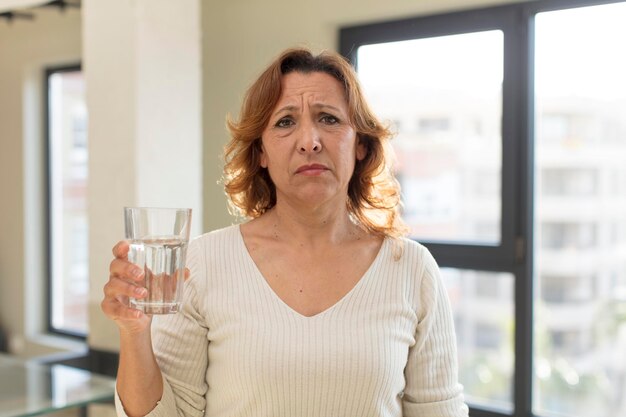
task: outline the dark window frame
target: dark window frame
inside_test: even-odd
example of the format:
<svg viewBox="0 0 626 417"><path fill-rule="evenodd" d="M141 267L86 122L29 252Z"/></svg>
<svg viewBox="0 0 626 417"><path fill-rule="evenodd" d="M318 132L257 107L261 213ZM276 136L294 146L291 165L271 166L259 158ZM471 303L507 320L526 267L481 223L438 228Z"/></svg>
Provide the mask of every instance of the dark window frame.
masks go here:
<svg viewBox="0 0 626 417"><path fill-rule="evenodd" d="M512 397L513 413L482 407L470 407L471 417L499 417L504 416L525 417L534 416L532 409L533 365L533 278L534 158L534 16L542 12L624 2L621 0L540 0L530 2L467 10L340 28L338 50L358 68L357 51L359 47L365 45L500 29L504 35L504 68L502 114L501 240L499 245L474 245L455 242L421 241L433 254L442 267L448 267L510 273L514 274L515 359Z"/></svg>
<svg viewBox="0 0 626 417"><path fill-rule="evenodd" d="M501 30L504 34L504 69L502 118L503 145L502 150L502 208L501 236L499 245L488 245L435 241L428 242L428 246L440 262L445 262L446 266L462 266L467 267L477 258L489 258L492 265L500 265L497 270L514 262L516 257L517 236L520 236L519 227L514 220L517 216L519 195L516 191L520 185L517 167L518 161L513 157L518 151L515 146L520 140L523 113L516 108L521 104L516 101L520 87L521 71L518 54L520 47L517 43L519 27L516 14L508 7L493 8L414 18L342 29L340 33L340 52L358 67L356 52L359 46L370 44L438 36L452 35L478 31ZM453 244L454 250L449 250Z"/></svg>
<svg viewBox="0 0 626 417"><path fill-rule="evenodd" d="M50 97L49 93L50 83L50 76L54 74L68 72L82 71L82 64L80 62L64 65L46 67L44 70L43 85L43 133L44 167L45 208L44 223L45 252L45 278L46 282L45 291L46 316L45 321L46 331L52 334L56 334L80 340L86 340L87 334L64 329L60 329L53 326L52 319L53 304L52 295L53 265L51 241L52 235L52 221L51 217L52 209L52 188L50 171L51 167L50 159L51 155L50 118Z"/></svg>

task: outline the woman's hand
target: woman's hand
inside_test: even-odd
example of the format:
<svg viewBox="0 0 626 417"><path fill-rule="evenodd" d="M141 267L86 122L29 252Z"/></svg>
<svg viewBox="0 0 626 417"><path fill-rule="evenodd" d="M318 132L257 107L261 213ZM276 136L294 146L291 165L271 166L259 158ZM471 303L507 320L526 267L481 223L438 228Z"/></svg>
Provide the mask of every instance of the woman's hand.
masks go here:
<svg viewBox="0 0 626 417"><path fill-rule="evenodd" d="M144 273L143 269L128 261L129 243L126 241L120 241L113 248L113 254L115 258L110 264L109 272L110 270L109 280L104 287L104 298L101 304L102 310L106 316L115 321L121 331L128 333L140 333L150 328L151 317L136 309L129 306L129 297L140 299L147 295L147 290L142 286L137 284L144 278Z"/></svg>

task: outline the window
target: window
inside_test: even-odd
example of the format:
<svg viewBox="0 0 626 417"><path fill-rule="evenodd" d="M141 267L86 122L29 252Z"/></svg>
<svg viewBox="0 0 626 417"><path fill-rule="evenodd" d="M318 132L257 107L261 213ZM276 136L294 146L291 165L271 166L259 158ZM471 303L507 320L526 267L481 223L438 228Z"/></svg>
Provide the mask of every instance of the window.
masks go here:
<svg viewBox="0 0 626 417"><path fill-rule="evenodd" d="M568 304L582 307L582 303L591 301L594 296L594 283L597 279L597 276L576 274L571 276L561 276L544 273L541 278L540 287L539 289L541 300L546 303L553 304ZM554 269L558 271L559 267Z"/></svg>
<svg viewBox="0 0 626 417"><path fill-rule="evenodd" d="M559 250L593 248L596 246L598 225L582 220L577 222L572 220L567 222L558 221L550 222L543 222L539 236L541 240L543 248ZM569 210L575 209L575 205L569 204ZM562 205L556 206L562 208Z"/></svg>
<svg viewBox="0 0 626 417"><path fill-rule="evenodd" d="M487 31L362 46L358 49L359 75L375 111L385 119L399 121L395 146L397 151L399 176L404 194L404 216L415 237L435 240L476 241L491 243L499 243L499 228L474 227L479 223L500 223L501 117L503 36L500 30ZM477 182L486 184L481 196L467 191L477 187ZM476 129L477 124L484 128Z"/></svg>
<svg viewBox="0 0 626 417"><path fill-rule="evenodd" d="M547 167L541 171L542 181L542 187L541 194L545 196L592 196L597 193L598 175L597 171L593 169L581 167L575 168L551 167Z"/></svg>
<svg viewBox="0 0 626 417"><path fill-rule="evenodd" d="M87 334L88 302L88 230L86 192L88 174L87 119L84 80L79 65L70 67L52 68L46 71L45 93L47 98L46 115L48 178L48 223L49 283L48 287L49 321L48 326L50 331L82 337Z"/></svg>
<svg viewBox="0 0 626 417"><path fill-rule="evenodd" d="M546 118L559 114L567 120L567 129L558 140L544 140L542 128L535 137L537 158L534 175L543 178L544 185L535 201L535 222L543 225L543 232L537 236L535 271L539 287L546 290L536 301L536 338L547 343L534 345L535 357L541 358L546 374L535 376L534 411L539 414L559 413L574 416L626 415L626 366L624 362L626 321L618 311L626 306L626 299L617 296L622 289L614 281L613 274L626 275L626 270L611 267L626 259L623 243L626 207L624 203L625 193L615 186L614 179L624 172L626 157L626 81L626 57L621 52L626 34L626 2L565 10L544 11L535 15L535 89L536 125L541 126ZM567 194L567 204L558 200ZM583 23L587 30L579 30Z"/></svg>
<svg viewBox="0 0 626 417"><path fill-rule="evenodd" d="M365 91L376 113L397 125L396 149L405 213L413 237L428 246L441 266L455 314L458 338L460 374L473 417L507 416L575 417L626 416L626 337L626 179L626 54L621 53L626 35L626 2L583 0L538 1L345 28L340 33L341 50L355 65Z"/></svg>
<svg viewBox="0 0 626 417"><path fill-rule="evenodd" d="M489 274L481 273L476 275L475 280L474 286L475 290L475 296L478 298L491 299L495 300L501 297L500 285L502 280L498 279L494 279L492 272ZM509 296L511 294L506 294Z"/></svg>
<svg viewBox="0 0 626 417"><path fill-rule="evenodd" d="M459 376L464 385L466 398L470 403L503 410L511 411L513 407L512 391L514 359L513 348L514 317L513 308L513 278L512 274L451 268L443 267L442 277L450 299L454 315L459 355ZM489 284L489 289L484 288Z"/></svg>

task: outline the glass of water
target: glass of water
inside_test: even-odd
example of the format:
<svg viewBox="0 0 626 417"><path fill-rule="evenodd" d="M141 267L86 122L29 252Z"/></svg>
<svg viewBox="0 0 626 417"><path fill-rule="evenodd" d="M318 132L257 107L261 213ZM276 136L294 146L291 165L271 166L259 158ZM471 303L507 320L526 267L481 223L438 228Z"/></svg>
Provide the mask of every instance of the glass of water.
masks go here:
<svg viewBox="0 0 626 417"><path fill-rule="evenodd" d="M186 251L189 240L191 217L191 209L179 208L125 207L124 211L125 223L125 235L130 244L128 260L144 269L144 279L137 284L146 288L148 293L146 297L138 299L130 298L130 306L148 314L170 314L180 311L182 303Z"/></svg>

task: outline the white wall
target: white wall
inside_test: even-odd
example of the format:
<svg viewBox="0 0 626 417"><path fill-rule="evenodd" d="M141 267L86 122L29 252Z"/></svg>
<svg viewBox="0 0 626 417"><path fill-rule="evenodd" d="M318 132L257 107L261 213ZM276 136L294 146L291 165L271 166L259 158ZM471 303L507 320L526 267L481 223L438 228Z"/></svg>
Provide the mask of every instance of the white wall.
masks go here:
<svg viewBox="0 0 626 417"><path fill-rule="evenodd" d="M15 20L10 24L0 19L0 262L0 324L12 335L11 342L13 349L24 355L44 354L53 351L48 345L55 342L41 337L40 332L44 323L43 286L43 266L39 260L42 253L41 241L43 237L41 208L45 203L41 179L42 171L42 103L44 67L78 63L81 55L81 27L80 12L68 8L64 14L53 8L35 9L35 20ZM62 342L59 347L68 347Z"/></svg>
<svg viewBox="0 0 626 417"><path fill-rule="evenodd" d="M202 181L200 0L173 1L167 0L84 0L82 4L84 66L87 88L87 104L89 111L89 186L90 256L89 343L91 347L104 350L116 350L118 346L118 329L101 311L102 289L108 279L108 267L112 258L111 249L116 242L124 237L122 210L124 206L188 207L193 208L192 235L198 235L202 229Z"/></svg>

